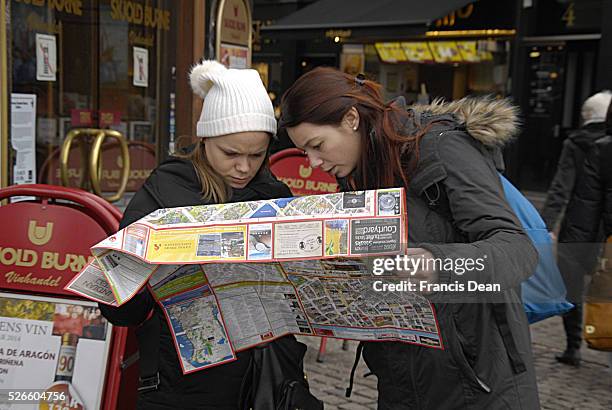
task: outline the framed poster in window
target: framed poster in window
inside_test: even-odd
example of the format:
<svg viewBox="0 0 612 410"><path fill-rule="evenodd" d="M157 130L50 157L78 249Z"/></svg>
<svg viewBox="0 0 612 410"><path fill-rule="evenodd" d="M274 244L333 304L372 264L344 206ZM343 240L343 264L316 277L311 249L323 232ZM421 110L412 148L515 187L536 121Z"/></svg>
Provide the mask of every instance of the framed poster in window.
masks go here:
<svg viewBox="0 0 612 410"><path fill-rule="evenodd" d="M151 122L145 121L131 121L129 124L129 140L134 141L155 142L154 129Z"/></svg>

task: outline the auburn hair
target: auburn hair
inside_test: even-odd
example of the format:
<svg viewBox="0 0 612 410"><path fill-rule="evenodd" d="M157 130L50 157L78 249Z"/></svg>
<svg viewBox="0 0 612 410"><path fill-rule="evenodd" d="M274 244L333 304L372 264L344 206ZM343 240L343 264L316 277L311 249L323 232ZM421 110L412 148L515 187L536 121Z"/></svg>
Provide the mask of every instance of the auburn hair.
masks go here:
<svg viewBox="0 0 612 410"><path fill-rule="evenodd" d="M346 113L353 107L359 112L359 131L361 138L361 156L357 167L347 179L348 185L351 189L370 189L396 186L400 183L407 187L418 163L418 146L421 138L427 130L420 130L414 135L409 135L402 132L405 121L414 121L412 112L392 103L385 103L381 92L382 86L376 82L356 77L328 67L318 67L301 76L284 94L281 100L281 116L278 127L289 128L304 123L339 126Z"/></svg>
<svg viewBox="0 0 612 410"><path fill-rule="evenodd" d="M198 138L196 143L192 150L185 153L179 153L173 154L179 158L186 159L191 161L193 165L201 185L202 200L212 203L224 203L228 201L231 196L231 188L223 179L212 167L206 156L202 139Z"/></svg>

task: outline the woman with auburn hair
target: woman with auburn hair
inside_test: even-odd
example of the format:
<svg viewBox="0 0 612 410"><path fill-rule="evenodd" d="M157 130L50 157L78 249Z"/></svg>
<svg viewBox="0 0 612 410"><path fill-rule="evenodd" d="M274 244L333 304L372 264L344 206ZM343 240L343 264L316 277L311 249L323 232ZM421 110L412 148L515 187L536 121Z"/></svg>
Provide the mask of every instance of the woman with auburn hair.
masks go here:
<svg viewBox="0 0 612 410"><path fill-rule="evenodd" d="M277 127L272 104L256 70L240 70L228 69L214 61L205 61L193 67L190 76L192 89L205 100L197 126L198 141L189 152L169 158L155 169L127 207L119 228L125 227L157 209L288 197L292 196L287 186L274 178L267 167L268 148ZM148 289L144 289L121 307L99 304L103 315L113 324L119 326L136 326L139 348L140 385L137 408L149 410L176 409L219 409L234 410L240 408L240 403L252 382L252 350L247 350L237 353L237 360L219 366L183 375L171 332L161 307L156 303ZM302 373L302 359L306 348L292 336L285 336L270 343L292 353L286 357L297 373ZM252 407L253 403L241 403Z"/></svg>
<svg viewBox="0 0 612 410"><path fill-rule="evenodd" d="M380 85L360 75L354 77L331 68L317 68L301 76L282 97L280 126L284 128L295 145L305 151L313 167L319 167L340 179L347 188L358 190L404 186L407 192L409 256L429 260L482 260L484 268L461 272L450 269L420 269L411 278L434 285L460 283L466 290L469 283L501 286L501 292L480 293L436 291L426 295L433 303L442 336L443 349L435 349L416 344L393 342L364 343L363 356L369 368L378 378L378 409L538 409L539 403L527 320L520 298L520 283L531 275L537 265L537 252L505 199L498 171L504 168L500 148L517 132L517 110L506 101L486 98L468 98L448 103L437 101L428 106L405 107L402 99L389 103L383 101Z"/></svg>

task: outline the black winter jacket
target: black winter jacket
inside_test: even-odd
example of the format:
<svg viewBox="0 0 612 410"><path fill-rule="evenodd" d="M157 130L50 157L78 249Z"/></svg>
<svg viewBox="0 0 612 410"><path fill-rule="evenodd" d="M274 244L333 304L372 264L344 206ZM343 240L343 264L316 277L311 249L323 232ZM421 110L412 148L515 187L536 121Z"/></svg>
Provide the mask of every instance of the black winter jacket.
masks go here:
<svg viewBox="0 0 612 410"><path fill-rule="evenodd" d="M158 355L159 365L160 385L158 390L140 394L138 400L138 408L147 409L237 409L240 387L250 360L250 350L237 353L238 360L205 370L183 375L170 331L163 312L155 302L149 291L145 289L124 305L118 308L100 304L103 315L112 323L119 326L138 326L136 333L139 337L140 363L153 361ZM172 157L157 167L134 197L126 209L120 228L125 227L159 208L165 208L207 204L201 199L201 187L196 173L190 161ZM244 189L234 190L230 202L235 202L293 196L287 186L275 179L269 171L263 169ZM144 334L148 337L159 332L159 341L158 348L150 351L151 342L140 340ZM152 310L153 314L147 319Z"/></svg>
<svg viewBox="0 0 612 410"><path fill-rule="evenodd" d="M602 137L606 134L606 130L605 123L593 123L585 126L581 129L577 130L570 134L564 142L556 173L549 188L545 204L541 212L542 216L550 232L554 230L560 216L575 193L576 186L576 182L580 180L583 170L584 160L586 155L592 148L596 140ZM560 241L566 241L566 232L562 230L560 233Z"/></svg>
<svg viewBox="0 0 612 410"><path fill-rule="evenodd" d="M429 126L429 130L421 140L419 165L409 187L407 198L409 246L427 248L438 259L482 258L485 254L485 270L462 273L446 270L439 271L439 283L499 283L502 290L489 300L489 295L473 296L458 300L461 296L452 292L439 292L429 297L434 304L444 346L443 350L396 342L366 343L363 352L364 359L378 379L378 409L427 410L473 409L538 410L539 404L528 326L520 296L520 283L531 275L537 263L536 251L505 199L498 172L503 166L499 147L516 132L516 111L507 102L484 99L466 99L446 104L433 104L414 111L415 121L406 121L405 132L414 135L417 130Z"/></svg>
<svg viewBox="0 0 612 410"><path fill-rule="evenodd" d="M557 249L557 262L566 287L568 300L573 303L582 303L584 291L584 276L592 273L595 268L600 250L599 245L591 245L580 242L573 227L568 219L568 204L574 201L577 190L581 184L584 168L584 164L587 153L592 149L597 140L605 135L606 131L605 123L593 123L587 125L571 134L564 142L556 174L551 184L545 205L541 212L543 218L549 230L553 231L561 214L565 212L559 231Z"/></svg>
<svg viewBox="0 0 612 410"><path fill-rule="evenodd" d="M578 187L573 201L569 204L567 214L567 228L572 238L579 242L595 242L603 239L598 234L602 221L604 237L612 235L612 135L608 135L596 141L593 148L587 157L582 178Z"/></svg>

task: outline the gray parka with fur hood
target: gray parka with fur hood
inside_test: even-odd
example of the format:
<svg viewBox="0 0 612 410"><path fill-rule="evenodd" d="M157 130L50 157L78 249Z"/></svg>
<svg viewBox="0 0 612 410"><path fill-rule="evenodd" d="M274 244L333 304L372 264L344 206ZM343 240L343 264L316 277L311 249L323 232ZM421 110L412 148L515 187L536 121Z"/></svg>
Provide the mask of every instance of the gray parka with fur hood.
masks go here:
<svg viewBox="0 0 612 410"><path fill-rule="evenodd" d="M398 343L365 343L363 357L378 379L380 409L488 409L539 409L539 403L527 321L520 298L520 283L531 275L537 264L537 253L505 199L498 172L504 168L500 148L518 131L516 109L506 101L479 98L461 100L450 103L435 102L429 106L412 107L414 116L404 124L405 132L413 134L418 128L430 127L420 143L420 161L411 181L407 197L409 246L426 248L437 258L444 260L482 260L485 268L466 272L439 270L439 284L463 284L466 289L469 282L483 284L499 284L502 292L446 292L441 290L428 296L434 304L445 350Z"/></svg>

